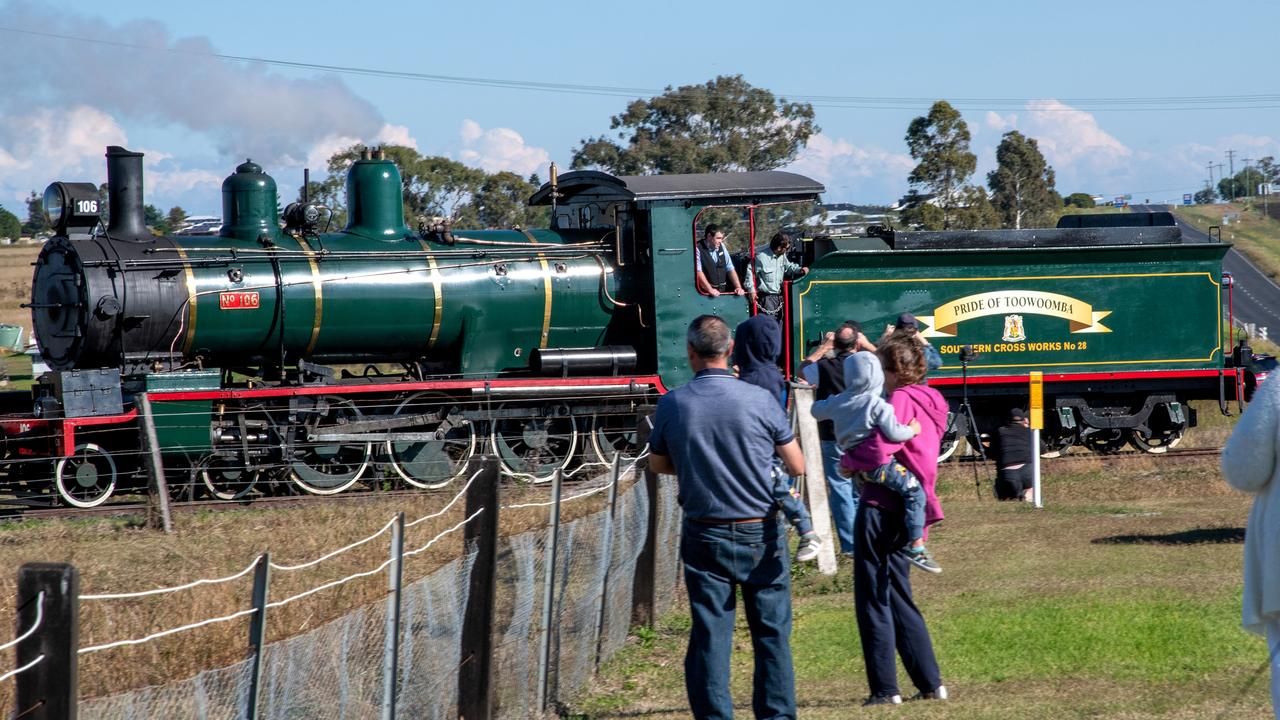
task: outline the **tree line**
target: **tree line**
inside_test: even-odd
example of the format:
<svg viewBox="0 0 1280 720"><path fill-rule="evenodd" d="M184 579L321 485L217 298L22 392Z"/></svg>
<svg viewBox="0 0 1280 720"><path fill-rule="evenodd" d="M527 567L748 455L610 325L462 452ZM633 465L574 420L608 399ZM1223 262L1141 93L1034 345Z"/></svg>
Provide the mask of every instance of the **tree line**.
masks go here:
<svg viewBox="0 0 1280 720"><path fill-rule="evenodd" d="M668 88L653 98L630 101L621 113L610 118L609 132L583 139L572 151L572 169L599 169L618 175L755 171L779 169L794 161L812 136L820 131L812 104L788 101L733 74L699 84ZM1092 207L1095 201L1085 192L1061 197L1055 186L1055 176L1034 139L1014 129L1004 134L996 150L996 168L987 174L985 186L971 182L978 160L970 148L971 134L961 114L943 99L909 123L904 140L915 165L908 176L909 193L901 201L901 221L908 226L929 230L1041 227L1053 224L1064 206ZM457 227L501 228L542 226L548 222L547 208L528 208L524 201L542 184L535 173L527 178L509 171L490 173L442 156L424 156L412 148L393 145L382 148L401 170L405 216L411 224L425 218L447 218ZM334 210L333 227L345 224L345 172L359 155L359 145L335 153L327 162L328 176L305 187L306 195ZM1264 182L1280 182L1280 165L1270 156L1196 195L1199 203L1241 195ZM18 223L14 214L0 207L0 236L31 235L48 231L34 190L27 202L27 221ZM158 235L178 230L187 217L180 206L165 213L148 204L145 221ZM104 185L101 206L107 211Z"/></svg>

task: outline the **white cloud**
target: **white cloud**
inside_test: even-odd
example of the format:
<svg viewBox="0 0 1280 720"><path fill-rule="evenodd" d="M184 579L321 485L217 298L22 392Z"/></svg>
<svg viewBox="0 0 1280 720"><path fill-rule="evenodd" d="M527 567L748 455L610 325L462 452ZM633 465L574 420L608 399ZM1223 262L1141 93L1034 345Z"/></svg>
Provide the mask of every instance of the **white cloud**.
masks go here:
<svg viewBox="0 0 1280 720"><path fill-rule="evenodd" d="M39 192L49 183L56 180L104 182L105 178L105 148L109 145L124 145L128 142L125 132L112 116L94 107L79 105L69 108L37 107L21 113L0 114L0 202L25 200L31 189Z"/></svg>
<svg viewBox="0 0 1280 720"><path fill-rule="evenodd" d="M549 165L550 155L545 149L528 145L519 133L509 128L493 128L485 131L475 120L464 119L460 128L461 150L458 158L463 162L491 173L506 170L522 175L527 175Z"/></svg>
<svg viewBox="0 0 1280 720"><path fill-rule="evenodd" d="M1133 182L1136 153L1115 137L1102 129L1096 117L1091 113L1074 108L1054 99L1028 101L1025 114L1003 115L988 111L983 122L986 127L1003 132L1015 129L1036 140L1047 161L1055 169L1059 191L1072 192L1081 188L1097 188L1125 186Z"/></svg>
<svg viewBox="0 0 1280 720"><path fill-rule="evenodd" d="M162 199L184 194L196 190L207 195L211 199L217 197L222 183L227 173L222 174L204 169L173 169L148 170L145 176L145 190L148 196L146 201L159 205L167 205L163 202L153 202L152 198ZM150 155L145 159L150 161Z"/></svg>
<svg viewBox="0 0 1280 720"><path fill-rule="evenodd" d="M823 199L829 202L891 202L905 193L907 185L906 178L916 164L907 154L893 153L874 146L862 147L842 138L835 138L821 132L811 137L796 159L786 170L809 176L824 183L828 187Z"/></svg>
<svg viewBox="0 0 1280 720"><path fill-rule="evenodd" d="M399 125L385 124L369 138L346 134L331 134L314 142L301 163L291 157L282 167L289 169L310 168L318 177L326 172L329 158L335 154L358 144L371 146L384 145L399 145L418 150L418 141L411 134L407 126Z"/></svg>

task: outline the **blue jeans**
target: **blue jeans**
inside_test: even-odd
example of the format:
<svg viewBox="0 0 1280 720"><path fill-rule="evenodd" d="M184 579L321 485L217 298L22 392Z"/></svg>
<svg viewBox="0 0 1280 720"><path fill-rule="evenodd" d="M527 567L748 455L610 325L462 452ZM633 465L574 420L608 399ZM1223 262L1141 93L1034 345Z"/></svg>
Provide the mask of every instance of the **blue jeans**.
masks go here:
<svg viewBox="0 0 1280 720"><path fill-rule="evenodd" d="M774 462L774 480L773 495L780 507L787 522L791 524L799 535L805 535L813 532L813 523L803 501L794 491L793 478L789 477L782 468L781 461L775 457Z"/></svg>
<svg viewBox="0 0 1280 720"><path fill-rule="evenodd" d="M858 495L854 492L852 479L839 476L838 467L842 453L835 441L821 441L822 462L828 488L828 500L841 552L850 553L854 551L853 525L858 503Z"/></svg>
<svg viewBox="0 0 1280 720"><path fill-rule="evenodd" d="M924 507L925 501L924 492L920 483L910 471L895 459L891 459L887 463L866 474L868 481L878 483L899 494L903 498L905 508L904 521L909 540L913 541L923 538L925 515Z"/></svg>
<svg viewBox="0 0 1280 720"><path fill-rule="evenodd" d="M793 666L789 640L792 622L789 565L785 529L776 518L758 523L712 525L686 519L681 539L681 552L692 617L691 635L685 661L686 688L694 718L720 720L733 719L733 703L729 686L736 604L735 587L740 587L754 652L753 709L756 718L794 719L796 715Z"/></svg>

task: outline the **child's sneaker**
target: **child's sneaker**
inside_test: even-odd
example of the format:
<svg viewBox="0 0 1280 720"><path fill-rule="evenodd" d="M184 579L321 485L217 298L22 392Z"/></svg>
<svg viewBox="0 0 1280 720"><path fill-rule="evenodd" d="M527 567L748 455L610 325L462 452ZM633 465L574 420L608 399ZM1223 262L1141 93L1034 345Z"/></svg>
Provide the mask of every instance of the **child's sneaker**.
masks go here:
<svg viewBox="0 0 1280 720"><path fill-rule="evenodd" d="M930 573L937 574L942 573L942 568L936 562L926 548L922 547L917 549L910 547L904 550L908 560L918 568Z"/></svg>
<svg viewBox="0 0 1280 720"><path fill-rule="evenodd" d="M795 558L797 562L806 562L814 560L818 555L821 545L821 540L816 532L810 532L801 536Z"/></svg>

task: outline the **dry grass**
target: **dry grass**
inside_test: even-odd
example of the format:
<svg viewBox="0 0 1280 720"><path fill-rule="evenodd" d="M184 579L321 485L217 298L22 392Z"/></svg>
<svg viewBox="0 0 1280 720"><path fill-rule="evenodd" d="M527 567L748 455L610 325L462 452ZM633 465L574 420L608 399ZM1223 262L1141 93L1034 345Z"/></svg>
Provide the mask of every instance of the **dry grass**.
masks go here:
<svg viewBox="0 0 1280 720"><path fill-rule="evenodd" d="M33 269L31 265L39 254L41 246L37 244L0 246L0 324L20 325L25 328L24 338L29 337L31 326L31 315L29 310L20 308L20 304L30 302Z"/></svg>
<svg viewBox="0 0 1280 720"><path fill-rule="evenodd" d="M249 565L258 554L269 551L275 563L298 564L370 535L401 510L409 521L436 512L454 496L461 483L442 490L408 498L319 503L301 508L212 512L176 517L177 533L170 536L141 527L138 519L22 522L0 525L0 544L7 559L0 575L0 625L13 627L17 569L26 561L68 562L80 570L82 593L114 593L177 585L197 579L230 575ZM175 635L139 646L115 649L80 657L81 697L93 697L191 676L200 670L227 666L245 658L248 617ZM231 582L157 598L116 601L86 601L81 604L81 647L144 635L157 631L249 608L252 577ZM296 635L386 596L386 574L379 574L327 590L268 613L268 642ZM278 600L350 574L375 568L388 558L389 534L312 569L289 573L272 571L271 599ZM463 545L462 532L456 532L405 563L404 580L412 583L459 556ZM465 518L464 502L459 501L448 513L406 531L405 550L414 549ZM503 510L500 529L504 536L546 526L547 508ZM599 510L608 497L605 492L564 505L564 522ZM547 489L503 486L503 504L547 500ZM0 708L11 702L12 683L0 687Z"/></svg>

